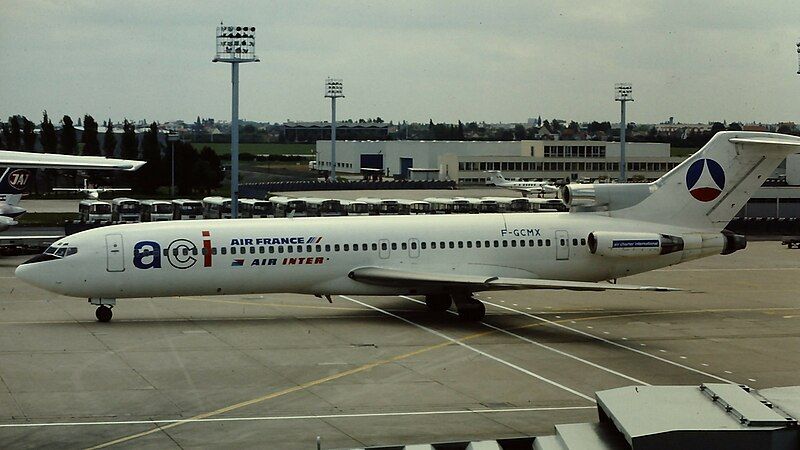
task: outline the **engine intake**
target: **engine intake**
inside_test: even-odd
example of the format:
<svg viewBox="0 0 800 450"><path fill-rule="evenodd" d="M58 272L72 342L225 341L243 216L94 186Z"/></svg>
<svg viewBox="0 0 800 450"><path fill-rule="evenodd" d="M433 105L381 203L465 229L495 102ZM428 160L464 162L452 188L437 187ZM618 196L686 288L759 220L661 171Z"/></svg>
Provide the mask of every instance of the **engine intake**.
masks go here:
<svg viewBox="0 0 800 450"><path fill-rule="evenodd" d="M684 240L680 237L670 235L654 233L627 233L598 231L590 233L588 237L589 252L602 256L615 257L641 257L663 255L681 251L684 249Z"/></svg>
<svg viewBox="0 0 800 450"><path fill-rule="evenodd" d="M723 230L722 233L725 239L723 248L720 254L727 255L739 250L745 249L747 245L747 241L746 237L742 235L738 235L728 230Z"/></svg>

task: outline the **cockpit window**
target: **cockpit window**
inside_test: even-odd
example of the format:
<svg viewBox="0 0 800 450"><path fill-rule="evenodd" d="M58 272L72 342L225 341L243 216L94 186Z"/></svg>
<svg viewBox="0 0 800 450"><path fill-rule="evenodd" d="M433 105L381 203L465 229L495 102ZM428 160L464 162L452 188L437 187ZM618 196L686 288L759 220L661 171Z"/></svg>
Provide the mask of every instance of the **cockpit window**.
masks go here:
<svg viewBox="0 0 800 450"><path fill-rule="evenodd" d="M57 257L61 258L73 255L78 251L76 247L71 247L66 243L62 243L60 244L52 245L45 250L43 254Z"/></svg>
<svg viewBox="0 0 800 450"><path fill-rule="evenodd" d="M66 254L67 248L68 247L61 247L57 249L55 253L55 256L62 257Z"/></svg>

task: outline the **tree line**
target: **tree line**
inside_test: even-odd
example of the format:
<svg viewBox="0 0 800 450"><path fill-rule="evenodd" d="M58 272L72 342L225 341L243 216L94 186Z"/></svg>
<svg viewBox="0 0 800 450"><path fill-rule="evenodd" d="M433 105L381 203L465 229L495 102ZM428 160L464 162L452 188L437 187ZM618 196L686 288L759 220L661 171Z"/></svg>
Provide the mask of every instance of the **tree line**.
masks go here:
<svg viewBox="0 0 800 450"><path fill-rule="evenodd" d="M80 140L73 119L68 115L62 116L60 131L56 128L45 110L36 135L35 123L20 115L11 116L6 123L0 123L0 147L7 150L37 152L37 138L43 152L76 155L142 160L148 162L136 172L96 171L82 171L93 185L106 186L110 185L132 187L134 191L146 194L155 194L160 188L169 187L171 179L172 150L174 149L176 190L181 195L190 195L196 192L208 193L219 187L224 176L220 159L211 147L205 146L199 152L189 143L179 141L163 145L159 139L159 130L157 122L152 122L139 140L134 123L124 119L119 142L111 119L103 122L104 132L100 143L100 124L89 114L84 115ZM35 192L45 191L64 182L79 185L76 170L41 170L34 187Z"/></svg>

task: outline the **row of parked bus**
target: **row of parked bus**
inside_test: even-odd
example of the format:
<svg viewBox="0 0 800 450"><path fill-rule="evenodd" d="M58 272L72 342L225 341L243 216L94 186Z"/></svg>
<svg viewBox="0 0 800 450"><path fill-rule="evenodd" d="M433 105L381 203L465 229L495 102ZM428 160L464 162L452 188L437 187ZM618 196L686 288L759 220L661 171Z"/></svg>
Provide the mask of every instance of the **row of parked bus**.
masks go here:
<svg viewBox="0 0 800 450"><path fill-rule="evenodd" d="M239 200L239 216L245 218L302 217L431 214L462 214L479 213L567 211L566 205L559 199L491 197L475 198L458 197L452 198L427 198L423 200L387 199L366 197L353 200L308 197L300 198L274 196L266 200L244 198ZM231 218L231 198L213 196L198 200L181 199L171 200L138 200L124 197L116 198L109 202L97 200L84 200L79 203L80 221L86 223L106 222L123 223L164 221L173 220L190 220L206 218Z"/></svg>

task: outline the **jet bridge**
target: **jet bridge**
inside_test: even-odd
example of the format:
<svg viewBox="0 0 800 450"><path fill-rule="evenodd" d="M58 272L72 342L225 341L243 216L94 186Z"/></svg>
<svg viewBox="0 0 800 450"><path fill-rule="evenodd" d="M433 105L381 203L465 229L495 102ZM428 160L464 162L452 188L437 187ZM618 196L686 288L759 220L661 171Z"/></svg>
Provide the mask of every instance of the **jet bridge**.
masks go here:
<svg viewBox="0 0 800 450"><path fill-rule="evenodd" d="M523 437L478 441L457 441L426 444L368 447L372 450L407 449L423 450L500 449L553 450L665 450L670 449L699 450L715 449L738 450L764 449L769 450L797 450L800 446L800 427L797 419L800 415L800 386L766 389L757 391L743 385L716 383L709 383L698 386L632 386L596 392L599 422L555 425L555 436Z"/></svg>

